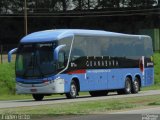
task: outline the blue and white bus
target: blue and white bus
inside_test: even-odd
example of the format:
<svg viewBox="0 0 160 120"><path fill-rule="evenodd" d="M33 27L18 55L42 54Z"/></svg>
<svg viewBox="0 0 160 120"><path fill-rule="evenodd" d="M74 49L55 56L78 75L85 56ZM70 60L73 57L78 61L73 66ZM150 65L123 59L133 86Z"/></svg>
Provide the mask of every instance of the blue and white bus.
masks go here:
<svg viewBox="0 0 160 120"><path fill-rule="evenodd" d="M75 98L79 92L84 91L89 91L91 96L100 96L107 95L109 91L117 91L118 94L123 94L138 93L141 87L146 86L152 85L154 82L154 77L152 40L149 36L139 35L132 35L96 30L68 29L59 29L55 30L49 30L37 32L28 35L21 39L18 47L10 51L8 58L10 62L12 53L16 52L16 65L15 69L16 77L16 92L19 94L31 94L35 100L42 100L45 95L50 95L56 93L62 94L66 94L66 98Z"/></svg>

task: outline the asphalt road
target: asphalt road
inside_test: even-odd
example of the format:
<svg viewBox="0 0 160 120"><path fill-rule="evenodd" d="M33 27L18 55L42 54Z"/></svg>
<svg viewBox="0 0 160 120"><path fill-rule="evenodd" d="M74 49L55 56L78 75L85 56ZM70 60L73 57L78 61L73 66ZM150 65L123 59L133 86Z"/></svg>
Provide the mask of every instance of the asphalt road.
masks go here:
<svg viewBox="0 0 160 120"><path fill-rule="evenodd" d="M142 115L132 115L130 114L126 115L118 114L114 115L106 114L99 114L97 115L88 115L74 116L63 117L62 119L62 117L54 118L50 118L46 119L45 117L45 120L142 120Z"/></svg>
<svg viewBox="0 0 160 120"><path fill-rule="evenodd" d="M115 114L143 114L141 115L150 114L159 114L160 115L160 107L154 107L153 108L149 108L134 110L124 111L118 112L113 113ZM160 116L159 116L159 117L160 117Z"/></svg>
<svg viewBox="0 0 160 120"><path fill-rule="evenodd" d="M47 120L160 120L160 114L118 114L114 115L108 114L100 114L96 115L88 115L74 116L66 117L60 118L62 117L56 118L47 118L49 119L44 118Z"/></svg>
<svg viewBox="0 0 160 120"><path fill-rule="evenodd" d="M132 97L145 96L152 95L156 95L160 94L160 90L151 90L149 91L141 91L141 92L137 94L122 95L118 95L115 93L114 95L113 93L108 95L109 96L99 97L95 97L85 96L81 96L75 99L58 98L50 99L45 99L42 101L26 100L14 100L4 101L0 101L0 108L8 108L15 107L30 106L43 105L50 104L65 103L76 102L87 101L102 100L108 99L112 99L115 98L113 99L123 98Z"/></svg>
<svg viewBox="0 0 160 120"><path fill-rule="evenodd" d="M82 115L67 116L51 117L44 117L43 119L43 117L40 119L36 119L39 120L160 120L160 107L156 107L154 108L149 108L134 110L126 111L116 112L108 114L109 113L98 114Z"/></svg>
<svg viewBox="0 0 160 120"><path fill-rule="evenodd" d="M149 108L134 110L126 111L116 112L108 114L109 113L105 114L106 113L100 114L85 115L69 116L63 116L54 118L52 117L46 118L42 118L42 120L44 119L47 120L160 120L160 107L157 107L153 108Z"/></svg>

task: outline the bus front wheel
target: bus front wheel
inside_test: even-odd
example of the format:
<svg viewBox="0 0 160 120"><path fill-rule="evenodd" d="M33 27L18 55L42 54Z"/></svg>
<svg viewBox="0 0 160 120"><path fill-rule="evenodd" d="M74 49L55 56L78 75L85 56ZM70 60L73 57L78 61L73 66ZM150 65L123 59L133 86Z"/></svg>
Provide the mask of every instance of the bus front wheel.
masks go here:
<svg viewBox="0 0 160 120"><path fill-rule="evenodd" d="M76 85L75 81L72 81L70 87L70 92L68 93L66 93L66 97L69 99L71 99L76 98L76 97L78 93L77 85Z"/></svg>
<svg viewBox="0 0 160 120"><path fill-rule="evenodd" d="M39 101L43 100L44 96L43 94L32 94L32 98L33 97L35 101Z"/></svg>

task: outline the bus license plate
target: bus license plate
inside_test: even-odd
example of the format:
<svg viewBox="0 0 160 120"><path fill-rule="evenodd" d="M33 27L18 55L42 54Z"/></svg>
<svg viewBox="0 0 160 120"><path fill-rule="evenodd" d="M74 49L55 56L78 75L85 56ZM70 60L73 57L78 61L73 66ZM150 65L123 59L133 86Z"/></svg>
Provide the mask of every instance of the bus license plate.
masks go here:
<svg viewBox="0 0 160 120"><path fill-rule="evenodd" d="M37 89L30 89L31 92L37 92Z"/></svg>

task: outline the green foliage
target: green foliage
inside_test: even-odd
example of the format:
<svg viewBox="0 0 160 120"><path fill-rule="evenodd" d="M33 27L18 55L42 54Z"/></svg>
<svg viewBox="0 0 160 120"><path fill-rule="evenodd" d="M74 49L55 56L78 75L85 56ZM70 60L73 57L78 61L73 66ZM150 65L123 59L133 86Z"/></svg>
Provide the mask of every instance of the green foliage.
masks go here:
<svg viewBox="0 0 160 120"><path fill-rule="evenodd" d="M160 88L159 83L155 84L151 86L144 87L141 89L142 91L153 90L159 90Z"/></svg>
<svg viewBox="0 0 160 120"><path fill-rule="evenodd" d="M157 0L136 0L115 0L72 0L74 1L68 0L27 0L26 2L27 4L28 12L35 13L39 12L40 13L45 13L59 11L74 10L95 9L112 8L130 7L152 7L152 6L157 4ZM24 0L0 0L0 6L2 6L0 9L0 13L5 14L10 14L23 13L24 7ZM4 9L1 9L2 8Z"/></svg>
<svg viewBox="0 0 160 120"><path fill-rule="evenodd" d="M152 102L147 105L149 105L153 106L154 105L159 106L160 104L160 102L158 101L154 102Z"/></svg>
<svg viewBox="0 0 160 120"><path fill-rule="evenodd" d="M0 94L15 94L15 76L14 67L15 67L14 63L2 63L4 64L0 64L0 85L1 91L0 89Z"/></svg>
<svg viewBox="0 0 160 120"><path fill-rule="evenodd" d="M160 53L155 53L154 56L154 75L155 83L156 85L160 85Z"/></svg>

